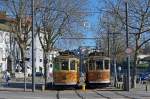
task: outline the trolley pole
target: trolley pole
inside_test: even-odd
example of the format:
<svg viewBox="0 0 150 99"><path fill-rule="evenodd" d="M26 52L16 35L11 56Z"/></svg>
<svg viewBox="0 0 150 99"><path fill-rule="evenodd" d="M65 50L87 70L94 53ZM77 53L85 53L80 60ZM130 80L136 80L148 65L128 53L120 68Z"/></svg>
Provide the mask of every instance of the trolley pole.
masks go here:
<svg viewBox="0 0 150 99"><path fill-rule="evenodd" d="M36 91L35 90L35 67L34 64L35 66L34 61L34 0L32 0L32 92Z"/></svg>

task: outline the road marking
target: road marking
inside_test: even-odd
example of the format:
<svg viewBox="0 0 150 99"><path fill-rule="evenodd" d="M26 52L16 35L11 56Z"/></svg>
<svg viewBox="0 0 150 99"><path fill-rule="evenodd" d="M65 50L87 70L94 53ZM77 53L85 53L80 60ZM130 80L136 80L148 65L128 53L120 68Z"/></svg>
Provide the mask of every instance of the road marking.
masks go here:
<svg viewBox="0 0 150 99"><path fill-rule="evenodd" d="M26 96L22 98L29 99L47 99L42 97L29 96Z"/></svg>
<svg viewBox="0 0 150 99"><path fill-rule="evenodd" d="M33 97L29 96L31 97L25 97L23 98L32 99L40 99L42 97Z"/></svg>

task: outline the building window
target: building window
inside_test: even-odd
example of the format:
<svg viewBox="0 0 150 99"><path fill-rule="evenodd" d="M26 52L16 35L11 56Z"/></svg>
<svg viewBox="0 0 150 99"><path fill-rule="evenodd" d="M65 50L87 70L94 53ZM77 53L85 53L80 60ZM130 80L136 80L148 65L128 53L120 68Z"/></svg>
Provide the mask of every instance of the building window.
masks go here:
<svg viewBox="0 0 150 99"><path fill-rule="evenodd" d="M40 62L42 62L42 59L40 59Z"/></svg>
<svg viewBox="0 0 150 99"><path fill-rule="evenodd" d="M3 43L3 32L0 32L0 43Z"/></svg>
<svg viewBox="0 0 150 99"><path fill-rule="evenodd" d="M2 58L2 61L6 61L6 58Z"/></svg>
<svg viewBox="0 0 150 99"><path fill-rule="evenodd" d="M0 48L0 54L1 52L0 56L0 60L2 60L3 56L3 50L4 49Z"/></svg>

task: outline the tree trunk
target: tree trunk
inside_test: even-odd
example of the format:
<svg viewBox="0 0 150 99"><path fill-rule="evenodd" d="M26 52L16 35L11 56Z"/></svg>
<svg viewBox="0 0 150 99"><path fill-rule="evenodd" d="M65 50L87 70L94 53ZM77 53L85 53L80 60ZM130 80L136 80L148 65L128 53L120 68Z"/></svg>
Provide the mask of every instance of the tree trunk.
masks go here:
<svg viewBox="0 0 150 99"><path fill-rule="evenodd" d="M138 62L137 58L138 52L135 52L134 58L134 62L133 66L134 64L133 68L132 77L131 82L132 80L131 87L132 88L136 88L136 79L137 67L137 60Z"/></svg>
<svg viewBox="0 0 150 99"><path fill-rule="evenodd" d="M21 63L24 74L24 91L26 91L26 78L27 74L26 76L26 70L27 68L25 64L25 57L24 52L25 52L23 48L20 48L21 50L20 49L21 53Z"/></svg>
<svg viewBox="0 0 150 99"><path fill-rule="evenodd" d="M44 81L45 85L46 88L47 82L47 67L48 63L47 65L48 61L48 56L47 52L44 52L44 79L45 83Z"/></svg>
<svg viewBox="0 0 150 99"><path fill-rule="evenodd" d="M132 76L132 80L130 81L132 81L131 88L136 88L136 81L137 77L136 79L137 67L138 61L137 57L139 53L139 47L140 39L140 35L136 35L136 45L134 57L134 62L133 66L134 64L133 69L133 70L132 74L133 72Z"/></svg>

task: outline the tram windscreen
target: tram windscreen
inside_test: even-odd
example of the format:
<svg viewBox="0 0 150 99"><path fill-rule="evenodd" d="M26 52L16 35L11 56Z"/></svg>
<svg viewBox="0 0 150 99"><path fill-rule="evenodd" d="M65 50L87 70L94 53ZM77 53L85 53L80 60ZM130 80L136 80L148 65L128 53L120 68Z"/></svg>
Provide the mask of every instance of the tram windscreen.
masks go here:
<svg viewBox="0 0 150 99"><path fill-rule="evenodd" d="M109 69L109 60L105 60L105 69Z"/></svg>
<svg viewBox="0 0 150 99"><path fill-rule="evenodd" d="M101 60L97 60L96 63L96 70L103 70L103 61Z"/></svg>
<svg viewBox="0 0 150 99"><path fill-rule="evenodd" d="M61 64L61 70L69 70L68 61L66 60L67 61L62 61Z"/></svg>
<svg viewBox="0 0 150 99"><path fill-rule="evenodd" d="M89 70L95 70L95 61L94 60L90 60L89 63Z"/></svg>
<svg viewBox="0 0 150 99"><path fill-rule="evenodd" d="M70 63L70 70L75 70L75 60L71 60Z"/></svg>

